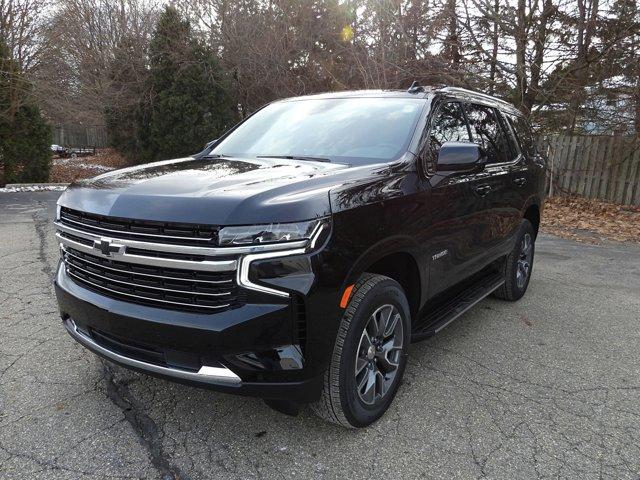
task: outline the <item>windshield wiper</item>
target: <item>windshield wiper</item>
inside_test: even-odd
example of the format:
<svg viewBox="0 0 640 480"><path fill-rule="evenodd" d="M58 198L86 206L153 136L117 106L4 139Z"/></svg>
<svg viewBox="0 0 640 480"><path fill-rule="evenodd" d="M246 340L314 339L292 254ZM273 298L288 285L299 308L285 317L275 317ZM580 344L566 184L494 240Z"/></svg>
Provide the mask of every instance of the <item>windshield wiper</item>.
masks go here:
<svg viewBox="0 0 640 480"><path fill-rule="evenodd" d="M319 162L331 162L331 160L327 158L308 156L284 155L258 155L257 158L276 158L294 160L316 161Z"/></svg>

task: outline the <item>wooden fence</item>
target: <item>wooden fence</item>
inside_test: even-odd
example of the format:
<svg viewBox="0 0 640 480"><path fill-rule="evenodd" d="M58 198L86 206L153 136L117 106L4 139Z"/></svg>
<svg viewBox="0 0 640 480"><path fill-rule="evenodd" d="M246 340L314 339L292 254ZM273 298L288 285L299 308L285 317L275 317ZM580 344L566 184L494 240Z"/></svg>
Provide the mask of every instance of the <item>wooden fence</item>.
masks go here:
<svg viewBox="0 0 640 480"><path fill-rule="evenodd" d="M550 194L576 194L590 198L596 198L610 202L640 206L640 137L616 136L567 136L559 135L546 137L541 140L540 150L548 155L551 175L550 182Z"/></svg>
<svg viewBox="0 0 640 480"><path fill-rule="evenodd" d="M106 127L102 126L87 126L67 124L57 125L53 128L53 143L59 145L67 147L91 147L104 148L108 146Z"/></svg>

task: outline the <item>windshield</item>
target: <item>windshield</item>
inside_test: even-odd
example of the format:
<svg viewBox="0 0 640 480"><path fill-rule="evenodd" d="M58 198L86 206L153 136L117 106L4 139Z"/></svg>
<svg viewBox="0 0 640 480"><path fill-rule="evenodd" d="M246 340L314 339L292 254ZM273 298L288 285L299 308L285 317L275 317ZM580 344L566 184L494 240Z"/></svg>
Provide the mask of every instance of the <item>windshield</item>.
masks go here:
<svg viewBox="0 0 640 480"><path fill-rule="evenodd" d="M210 154L243 157L273 156L284 157L303 157L329 160L333 162L363 164L390 161L405 153L418 120L424 101L404 98L336 98L332 99L313 99L289 101L270 104L250 117L218 145Z"/></svg>

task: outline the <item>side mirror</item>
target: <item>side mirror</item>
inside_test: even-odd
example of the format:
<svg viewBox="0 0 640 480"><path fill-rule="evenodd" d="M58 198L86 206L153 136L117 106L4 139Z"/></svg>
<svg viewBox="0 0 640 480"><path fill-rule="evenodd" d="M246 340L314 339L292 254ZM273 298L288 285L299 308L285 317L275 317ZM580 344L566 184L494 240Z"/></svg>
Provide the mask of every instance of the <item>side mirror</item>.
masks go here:
<svg viewBox="0 0 640 480"><path fill-rule="evenodd" d="M486 163L486 154L483 148L474 143L466 142L445 142L440 149L437 160L436 171L441 172L468 171L479 170L483 169Z"/></svg>

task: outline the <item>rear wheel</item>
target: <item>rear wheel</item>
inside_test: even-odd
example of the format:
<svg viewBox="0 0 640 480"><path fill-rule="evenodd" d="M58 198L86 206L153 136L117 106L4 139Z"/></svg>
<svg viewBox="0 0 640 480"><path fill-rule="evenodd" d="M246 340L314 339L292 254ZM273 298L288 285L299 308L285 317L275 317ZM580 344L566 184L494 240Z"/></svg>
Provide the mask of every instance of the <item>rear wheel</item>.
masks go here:
<svg viewBox="0 0 640 480"><path fill-rule="evenodd" d="M524 219L520 226L515 246L511 253L505 258L505 284L494 292L494 296L506 300L515 301L521 298L526 291L530 280L533 264L535 249L535 233L532 225L529 220Z"/></svg>
<svg viewBox="0 0 640 480"><path fill-rule="evenodd" d="M314 412L322 418L346 427L363 427L372 423L383 415L391 403L399 386L405 368L407 348L410 342L410 311L404 291L396 281L382 275L364 274L354 288L351 300L342 317L330 365L325 374L323 393L321 399L310 406Z"/></svg>

